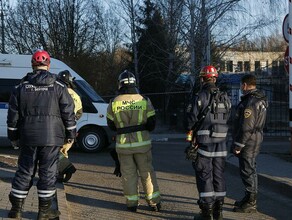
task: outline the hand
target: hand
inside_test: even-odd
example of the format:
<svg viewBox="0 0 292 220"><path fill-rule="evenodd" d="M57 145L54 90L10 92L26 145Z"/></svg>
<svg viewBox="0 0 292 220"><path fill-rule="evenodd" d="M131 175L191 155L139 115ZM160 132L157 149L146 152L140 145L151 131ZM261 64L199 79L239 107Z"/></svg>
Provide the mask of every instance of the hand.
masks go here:
<svg viewBox="0 0 292 220"><path fill-rule="evenodd" d="M116 165L114 172L114 173L117 177L121 177L122 175L120 170L120 166L118 165Z"/></svg>
<svg viewBox="0 0 292 220"><path fill-rule="evenodd" d="M238 146L235 146L233 149L233 153L236 155L240 154L242 148Z"/></svg>
<svg viewBox="0 0 292 220"><path fill-rule="evenodd" d="M19 149L19 140L13 140L15 141L11 141L11 144L14 149L17 150Z"/></svg>
<svg viewBox="0 0 292 220"><path fill-rule="evenodd" d="M63 145L61 149L60 148L61 154L62 152L67 159L68 157L68 152L71 147L72 147L74 140L75 139L68 139L66 144ZM71 141L68 141L69 140Z"/></svg>
<svg viewBox="0 0 292 220"><path fill-rule="evenodd" d="M199 145L198 144L196 141L196 140L195 138L192 142L192 147L194 147L194 149L197 149Z"/></svg>

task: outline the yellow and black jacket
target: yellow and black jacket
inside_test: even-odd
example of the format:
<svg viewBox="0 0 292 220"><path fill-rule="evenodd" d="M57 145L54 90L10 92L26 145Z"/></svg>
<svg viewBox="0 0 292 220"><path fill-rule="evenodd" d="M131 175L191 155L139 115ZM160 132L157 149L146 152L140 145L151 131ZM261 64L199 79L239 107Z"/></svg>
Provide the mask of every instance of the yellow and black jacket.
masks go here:
<svg viewBox="0 0 292 220"><path fill-rule="evenodd" d="M155 127L155 111L149 98L144 96L140 95L135 87L131 88L126 88L119 90L120 94L112 100L110 102L107 111L107 119L108 125L112 130L117 131L116 140L116 147L117 153L129 154L134 153L145 153L151 149L151 139L149 131L152 131Z"/></svg>

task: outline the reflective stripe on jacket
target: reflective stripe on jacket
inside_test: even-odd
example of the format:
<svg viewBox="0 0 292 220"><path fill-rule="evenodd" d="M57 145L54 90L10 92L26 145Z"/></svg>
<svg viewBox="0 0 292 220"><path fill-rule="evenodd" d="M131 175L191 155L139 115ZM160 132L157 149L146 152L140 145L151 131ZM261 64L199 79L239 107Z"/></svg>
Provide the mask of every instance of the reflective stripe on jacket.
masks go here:
<svg viewBox="0 0 292 220"><path fill-rule="evenodd" d="M146 124L148 118L155 115L155 111L150 100L146 97L144 97L139 94L121 94L111 101L108 107L107 114L107 118L112 121L113 121L117 129L122 128ZM148 130L139 131L123 134L117 134L116 139L116 148L118 153L143 153L148 151L151 147L151 141L150 134Z"/></svg>

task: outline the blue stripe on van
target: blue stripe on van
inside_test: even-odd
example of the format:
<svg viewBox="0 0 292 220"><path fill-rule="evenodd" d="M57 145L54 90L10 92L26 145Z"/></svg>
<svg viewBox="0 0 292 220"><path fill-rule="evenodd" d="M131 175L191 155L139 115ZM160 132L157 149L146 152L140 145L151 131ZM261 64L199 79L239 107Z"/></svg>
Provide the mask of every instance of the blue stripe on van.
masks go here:
<svg viewBox="0 0 292 220"><path fill-rule="evenodd" d="M0 102L0 109L8 109L8 103L2 102Z"/></svg>

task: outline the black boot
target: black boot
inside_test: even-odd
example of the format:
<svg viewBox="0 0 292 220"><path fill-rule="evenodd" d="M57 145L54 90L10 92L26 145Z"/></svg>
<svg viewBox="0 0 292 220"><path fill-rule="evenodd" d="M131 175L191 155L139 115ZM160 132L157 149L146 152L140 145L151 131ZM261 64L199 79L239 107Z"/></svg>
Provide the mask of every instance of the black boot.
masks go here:
<svg viewBox="0 0 292 220"><path fill-rule="evenodd" d="M46 220L53 219L59 216L61 213L57 210L52 209L52 198L48 200L43 199L39 198L39 205L38 220Z"/></svg>
<svg viewBox="0 0 292 220"><path fill-rule="evenodd" d="M255 213L257 211L257 207L256 203L257 199L256 198L256 194L254 193L246 192L246 196L240 201L239 202L235 202L235 206L233 210L234 212L251 213Z"/></svg>
<svg viewBox="0 0 292 220"><path fill-rule="evenodd" d="M9 201L11 202L12 206L12 207L8 214L8 218L22 219L22 209L24 202L25 199L23 198L18 198L14 196L11 194L9 194Z"/></svg>
<svg viewBox="0 0 292 220"><path fill-rule="evenodd" d="M222 213L224 201L220 200L217 200L214 205L213 208L213 216L214 220L223 220L223 213Z"/></svg>
<svg viewBox="0 0 292 220"><path fill-rule="evenodd" d="M136 212L137 210L137 206L130 206L132 207L127 207L127 210L131 212Z"/></svg>
<svg viewBox="0 0 292 220"><path fill-rule="evenodd" d="M201 204L199 205L201 210L201 211L199 215L194 217L194 220L213 220L213 210L211 205L207 204Z"/></svg>
<svg viewBox="0 0 292 220"><path fill-rule="evenodd" d="M240 206L249 200L250 194L251 193L246 191L245 194L245 195L241 200L237 201L235 201L234 206L239 207Z"/></svg>
<svg viewBox="0 0 292 220"><path fill-rule="evenodd" d="M159 212L161 209L161 203L158 203L154 205L149 205L149 206L153 212L154 211Z"/></svg>

